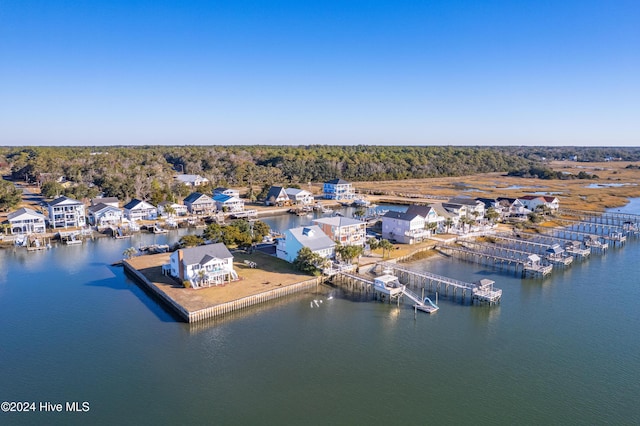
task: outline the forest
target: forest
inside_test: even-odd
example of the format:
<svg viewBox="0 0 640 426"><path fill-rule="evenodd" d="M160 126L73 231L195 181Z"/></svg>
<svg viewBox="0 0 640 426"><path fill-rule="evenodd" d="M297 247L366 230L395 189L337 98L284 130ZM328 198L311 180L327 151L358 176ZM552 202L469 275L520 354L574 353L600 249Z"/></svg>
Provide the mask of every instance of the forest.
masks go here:
<svg viewBox="0 0 640 426"><path fill-rule="evenodd" d="M166 200L178 200L187 195L189 190L173 178L177 173L198 174L209 179L212 187L225 186L248 189L248 198L254 198L260 191L253 190L275 184L288 186L322 182L338 177L351 181L370 181L459 176L491 172L502 172L516 176L531 175L531 171L546 170L545 162L556 159L571 159L575 161L640 160L640 148L520 147L402 146L338 146L322 145L300 146L117 146L93 147L0 147L0 158L9 178L39 184L46 195L52 196L61 193L79 199L93 197L100 193L126 201L136 198L156 203ZM60 187L61 177L70 184ZM546 178L558 178L552 174L547 174Z"/></svg>

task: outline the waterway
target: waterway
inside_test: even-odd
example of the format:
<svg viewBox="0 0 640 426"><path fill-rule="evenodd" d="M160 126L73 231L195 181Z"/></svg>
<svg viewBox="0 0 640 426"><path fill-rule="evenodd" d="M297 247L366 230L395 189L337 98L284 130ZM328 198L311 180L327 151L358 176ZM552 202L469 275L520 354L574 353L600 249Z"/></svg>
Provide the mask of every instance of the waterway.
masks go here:
<svg viewBox="0 0 640 426"><path fill-rule="evenodd" d="M415 314L408 304L399 307L346 296L330 288L253 308L225 319L197 325L182 324L111 263L121 258L123 250L132 245L174 242L180 235L146 235L127 240L100 239L77 246L60 246L41 252L7 249L0 251L0 401L26 401L40 403L88 402L88 413L0 412L0 424L154 424L274 424L285 425L368 424L640 424L640 308L640 282L637 277L640 260L640 242L636 241L541 280L524 279L471 264L438 257L417 262L410 266L465 280L492 278L504 293L500 306L471 306L440 296L437 314ZM621 210L640 214L639 199Z"/></svg>

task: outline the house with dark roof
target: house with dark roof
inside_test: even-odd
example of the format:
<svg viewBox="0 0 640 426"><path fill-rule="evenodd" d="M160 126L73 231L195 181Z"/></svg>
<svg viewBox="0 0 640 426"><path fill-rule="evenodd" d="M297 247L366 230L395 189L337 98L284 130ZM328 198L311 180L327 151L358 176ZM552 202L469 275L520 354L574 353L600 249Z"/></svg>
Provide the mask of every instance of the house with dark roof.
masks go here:
<svg viewBox="0 0 640 426"><path fill-rule="evenodd" d="M99 198L94 198L90 200L90 202L91 206L95 206L99 204L111 205L117 208L119 207L119 199L116 197L97 197Z"/></svg>
<svg viewBox="0 0 640 426"><path fill-rule="evenodd" d="M343 200L352 200L356 198L355 191L351 183L346 181L342 179L337 178L337 179L330 180L324 183L323 188L324 198L338 201Z"/></svg>
<svg viewBox="0 0 640 426"><path fill-rule="evenodd" d="M328 236L316 225L307 226L289 229L284 232L284 238L280 238L277 242L276 253L277 257L292 263L297 257L299 252L303 247L307 247L313 252L326 259L332 259L335 255L335 249L336 243Z"/></svg>
<svg viewBox="0 0 640 426"><path fill-rule="evenodd" d="M133 199L123 207L124 212L124 216L131 221L142 220L153 220L157 219L158 215L157 208L149 203L145 201L137 199Z"/></svg>
<svg viewBox="0 0 640 426"><path fill-rule="evenodd" d="M41 233L46 232L46 217L41 213L28 208L23 207L7 215L7 222L9 222L11 234L18 234Z"/></svg>
<svg viewBox="0 0 640 426"><path fill-rule="evenodd" d="M485 206L483 202L469 197L454 197L448 201L448 204L453 205L458 205L466 207L466 216L475 220L478 221L484 218Z"/></svg>
<svg viewBox="0 0 640 426"><path fill-rule="evenodd" d="M282 206L290 203L289 198L284 188L280 186L271 186L266 196L264 201L265 205L273 205Z"/></svg>
<svg viewBox="0 0 640 426"><path fill-rule="evenodd" d="M84 227L86 223L85 214L85 207L83 203L77 200L64 196L62 196L48 203L49 225L54 228L80 227Z"/></svg>
<svg viewBox="0 0 640 426"><path fill-rule="evenodd" d="M177 250L170 255L170 261L169 265L164 265L162 269L181 282L188 282L191 288L201 288L224 284L239 278L233 267L233 256L222 242Z"/></svg>
<svg viewBox="0 0 640 426"><path fill-rule="evenodd" d="M87 208L88 223L95 226L105 226L118 225L121 223L124 214L122 209L103 203L98 203L100 204L93 205Z"/></svg>
<svg viewBox="0 0 640 426"><path fill-rule="evenodd" d="M216 212L216 205L212 198L205 194L199 192L195 192L187 196L184 200L184 205L187 206L188 211L193 214L210 214Z"/></svg>

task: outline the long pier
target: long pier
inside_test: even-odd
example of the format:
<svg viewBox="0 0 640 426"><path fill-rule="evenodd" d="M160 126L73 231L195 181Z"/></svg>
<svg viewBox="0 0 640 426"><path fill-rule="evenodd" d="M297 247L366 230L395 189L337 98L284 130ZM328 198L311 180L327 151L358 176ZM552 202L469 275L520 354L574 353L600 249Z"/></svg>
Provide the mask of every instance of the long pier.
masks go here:
<svg viewBox="0 0 640 426"><path fill-rule="evenodd" d="M513 268L516 273L521 270L524 277L544 277L552 272L553 265L540 263L539 260L529 258L525 259L518 257L509 257L486 253L480 250L474 250L470 248L458 245L450 244L443 244L435 247L444 253L449 253L464 260L469 261L490 266L500 270Z"/></svg>
<svg viewBox="0 0 640 426"><path fill-rule="evenodd" d="M544 228L538 227L537 230L543 234L561 237L581 241L586 243L585 239L593 241L595 236L595 240L602 239L604 243L608 244L610 241L614 246L618 245L622 246L626 241L626 236L618 233L607 235L598 235L585 232L572 230L564 228Z"/></svg>
<svg viewBox="0 0 640 426"><path fill-rule="evenodd" d="M623 226L631 224L637 227L640 225L640 215L636 214L617 212L600 212L571 209L559 209L560 214L579 218L580 219L587 219L592 222L602 224L621 225Z"/></svg>
<svg viewBox="0 0 640 426"><path fill-rule="evenodd" d="M435 291L441 291L444 287L444 293L446 297L451 287L453 295L455 299L457 290L460 290L463 301L468 291L472 301L487 302L491 304L499 302L502 294L502 290L493 287L494 281L488 280L482 280L477 283L473 283L465 282L423 271L418 272L409 268L399 266L398 264L389 262L378 262L375 267L384 270L391 270L399 279L401 283L412 287L426 291L428 285L428 292L431 292L435 284Z"/></svg>
<svg viewBox="0 0 640 426"><path fill-rule="evenodd" d="M626 226L623 224L620 225L616 224L605 224L588 221L584 221L562 217L554 217L552 221L567 224L568 229L598 235L606 236L620 234L627 237L635 237L639 236L637 227L630 224Z"/></svg>

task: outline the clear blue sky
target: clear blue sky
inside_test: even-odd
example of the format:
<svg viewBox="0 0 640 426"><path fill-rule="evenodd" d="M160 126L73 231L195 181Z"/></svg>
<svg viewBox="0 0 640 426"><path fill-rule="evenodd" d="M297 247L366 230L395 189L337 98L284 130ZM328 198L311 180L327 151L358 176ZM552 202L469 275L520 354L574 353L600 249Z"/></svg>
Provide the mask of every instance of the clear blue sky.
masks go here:
<svg viewBox="0 0 640 426"><path fill-rule="evenodd" d="M225 144L385 144L430 145L531 145L640 146L640 0L423 0L363 1L297 0L289 1L51 0L0 0L0 145Z"/></svg>

